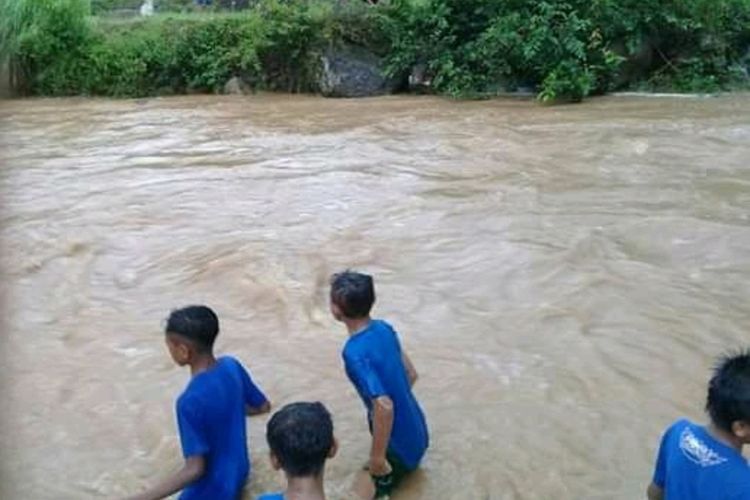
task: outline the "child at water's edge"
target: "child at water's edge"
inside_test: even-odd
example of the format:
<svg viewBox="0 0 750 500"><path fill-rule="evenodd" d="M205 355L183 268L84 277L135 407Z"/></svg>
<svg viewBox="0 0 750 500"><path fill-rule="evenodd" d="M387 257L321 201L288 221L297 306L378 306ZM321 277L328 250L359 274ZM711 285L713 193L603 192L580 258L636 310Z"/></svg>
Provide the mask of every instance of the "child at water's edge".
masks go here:
<svg viewBox="0 0 750 500"><path fill-rule="evenodd" d="M750 444L750 350L744 353L722 359L709 382L706 409L711 421L705 428L683 419L676 422L667 430L661 442L652 483L648 487L647 496L651 500L750 500L750 467L741 452L744 444Z"/></svg>
<svg viewBox="0 0 750 500"><path fill-rule="evenodd" d="M298 402L287 405L273 415L268 424L266 437L269 445L271 463L275 470L284 470L287 480L287 487L284 493L261 495L257 500L325 500L324 483L325 461L335 455L337 446L333 433L333 424L330 414L321 403Z"/></svg>
<svg viewBox="0 0 750 500"><path fill-rule="evenodd" d="M424 415L412 391L412 387L417 379L417 374L410 359L402 349L396 331L384 321L371 319L370 312L376 298L372 277L361 273L347 271L333 276L331 283L330 302L331 311L334 317L345 324L349 334L342 353L346 373L365 405L372 438L368 466L369 478L356 486L357 493L364 498L382 497L388 495L396 488L403 478L418 467L429 445L428 431Z"/></svg>
<svg viewBox="0 0 750 500"><path fill-rule="evenodd" d="M219 331L219 322L215 313L207 306L190 306L172 312L166 324L166 343L172 358L178 366L190 366L191 380L176 402L176 410L179 432L185 464L180 470L151 489L132 498L140 500L161 499L182 490L181 499L237 500L250 472L250 465L247 448L245 416L269 412L270 402L252 380L239 361L229 356L214 358L213 345Z"/></svg>

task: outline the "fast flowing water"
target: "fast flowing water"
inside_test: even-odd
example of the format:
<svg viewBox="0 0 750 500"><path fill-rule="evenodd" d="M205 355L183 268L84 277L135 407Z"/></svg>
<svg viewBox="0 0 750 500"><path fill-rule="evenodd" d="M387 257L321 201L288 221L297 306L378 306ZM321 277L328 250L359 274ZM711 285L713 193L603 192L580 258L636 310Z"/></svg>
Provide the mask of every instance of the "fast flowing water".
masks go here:
<svg viewBox="0 0 750 500"><path fill-rule="evenodd" d="M172 404L190 375L172 364L163 343L162 322L172 307L204 302L217 310L223 326L216 349L240 357L276 405L297 400L322 400L332 411L342 450L328 467L328 490L339 499L369 452L364 410L341 370L340 350L347 334L327 313L327 277L338 269L355 268L374 273L379 297L375 313L394 324L422 376L416 388L431 427L432 445L421 469L394 499L643 499L661 430L680 415L700 420L708 372L717 354L750 342L750 95L706 99L613 97L553 108L522 101L459 102L413 97L334 101L317 98L264 95L247 98L192 97L142 101L42 100L0 102L0 170L3 316L0 498L7 499L115 498L134 493L180 465ZM264 417L249 420L254 476L246 495L279 488L280 479L268 464Z"/></svg>

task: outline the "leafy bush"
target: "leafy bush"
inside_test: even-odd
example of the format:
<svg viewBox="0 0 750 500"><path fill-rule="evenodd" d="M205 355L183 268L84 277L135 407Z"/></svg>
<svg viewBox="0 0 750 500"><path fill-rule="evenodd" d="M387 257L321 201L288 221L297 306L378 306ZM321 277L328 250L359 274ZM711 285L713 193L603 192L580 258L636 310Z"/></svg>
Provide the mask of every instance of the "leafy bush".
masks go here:
<svg viewBox="0 0 750 500"><path fill-rule="evenodd" d="M88 0L0 0L5 15L0 22L2 53L11 58L17 87L28 92L46 95L85 94L124 96L150 95L164 92L217 91L231 76L240 76L255 86L284 91L315 91L320 55L330 47L344 43L362 46L385 58L390 76L402 76L417 64L426 68L436 92L460 97L482 97L523 86L535 89L541 101L577 101L589 95L628 85L681 91L714 90L748 83L747 71L742 61L750 45L750 0L390 0L373 7L360 0L252 0L250 9L237 14L210 13L158 15L145 19L91 21ZM156 0L157 11L190 8L192 0ZM137 3L141 0L91 0L97 10Z"/></svg>
<svg viewBox="0 0 750 500"><path fill-rule="evenodd" d="M3 0L0 4L0 9L3 13L0 23L0 50L4 59L9 57L16 86L25 89L31 89L36 81L43 78L64 60L66 65L74 65L76 60L80 60L91 33L87 18L90 6L86 0Z"/></svg>

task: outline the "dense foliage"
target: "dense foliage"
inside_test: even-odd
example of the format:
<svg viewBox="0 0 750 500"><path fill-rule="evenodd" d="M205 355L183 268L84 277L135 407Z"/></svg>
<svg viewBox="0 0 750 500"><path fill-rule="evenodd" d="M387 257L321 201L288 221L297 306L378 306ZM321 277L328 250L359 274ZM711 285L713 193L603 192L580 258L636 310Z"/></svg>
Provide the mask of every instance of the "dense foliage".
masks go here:
<svg viewBox="0 0 750 500"><path fill-rule="evenodd" d="M436 92L457 96L484 96L520 87L535 89L541 100L578 100L593 93L628 87L685 91L712 91L748 84L750 33L750 0L393 0L372 6L357 0L254 0L248 9L233 13L185 13L193 3L187 0L156 0L157 12L184 12L131 19L90 15L121 7L134 7L141 2L115 0L0 0L4 15L0 27L3 54L10 57L16 87L28 93L47 95L91 94L96 95L135 96L194 91L218 91L229 77L240 76L254 87L293 91L315 91L319 56L329 46L344 42L360 45L384 57L390 75L404 77L416 64L424 67Z"/></svg>

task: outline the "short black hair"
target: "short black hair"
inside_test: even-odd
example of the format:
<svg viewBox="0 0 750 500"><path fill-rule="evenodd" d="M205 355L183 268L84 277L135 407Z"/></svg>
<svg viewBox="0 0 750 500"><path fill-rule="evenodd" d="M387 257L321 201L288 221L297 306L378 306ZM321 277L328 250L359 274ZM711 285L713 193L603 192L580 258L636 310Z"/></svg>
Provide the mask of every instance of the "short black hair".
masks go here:
<svg viewBox="0 0 750 500"><path fill-rule="evenodd" d="M340 273L334 274L331 279L331 300L338 306L345 317L354 319L368 316L375 301L375 295L373 279L370 275L349 270Z"/></svg>
<svg viewBox="0 0 750 500"><path fill-rule="evenodd" d="M283 470L291 477L308 477L320 475L334 443L332 417L323 404L319 402L296 402L285 406L274 414L268 423L266 436L270 449L279 461Z"/></svg>
<svg viewBox="0 0 750 500"><path fill-rule="evenodd" d="M744 421L750 423L750 349L736 354L728 355L720 359L709 383L706 410L714 424L725 431L732 432L732 424L737 421Z"/></svg>
<svg viewBox="0 0 750 500"><path fill-rule="evenodd" d="M192 342L196 347L202 351L210 351L219 332L219 321L217 316L212 309L203 305L191 305L171 312L166 324L165 333L170 334L178 335Z"/></svg>

